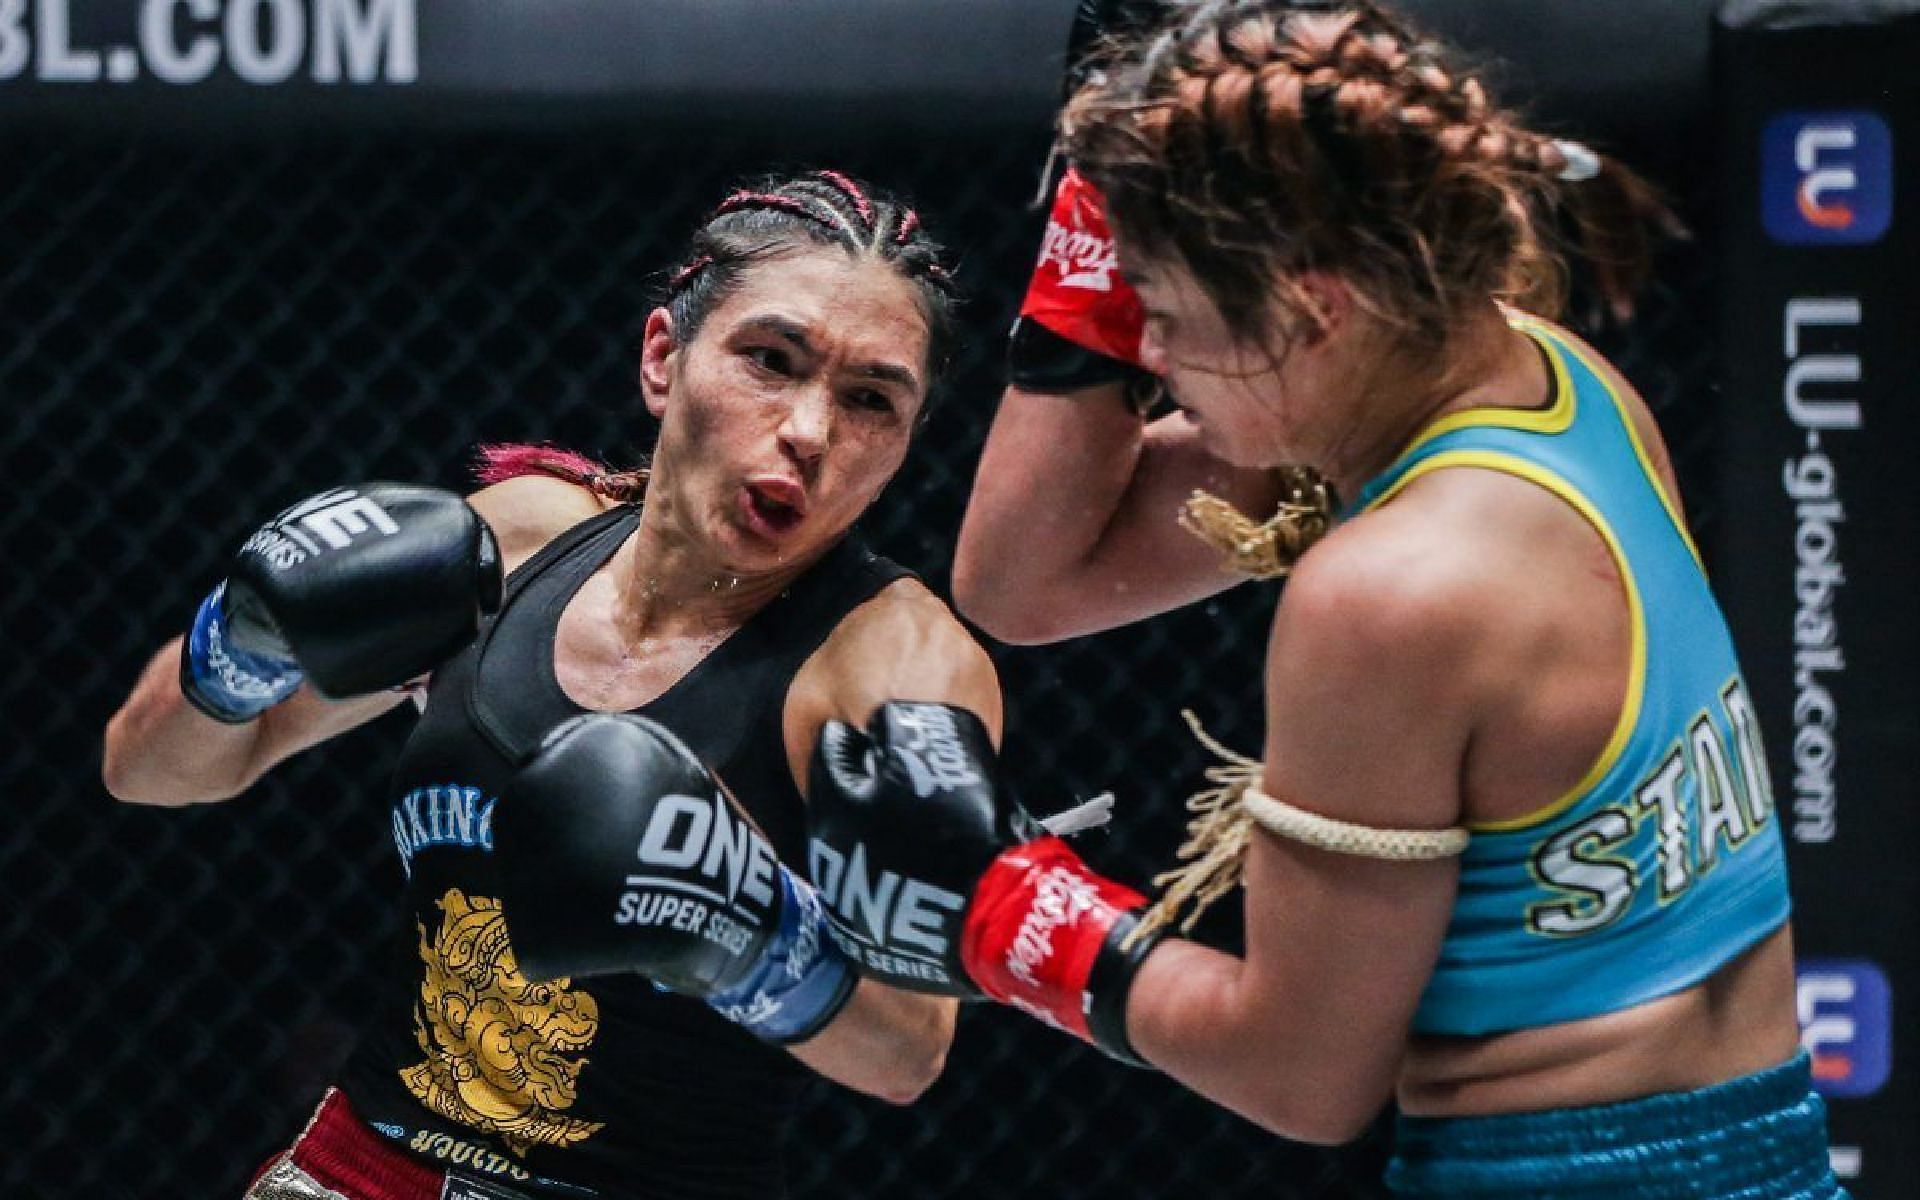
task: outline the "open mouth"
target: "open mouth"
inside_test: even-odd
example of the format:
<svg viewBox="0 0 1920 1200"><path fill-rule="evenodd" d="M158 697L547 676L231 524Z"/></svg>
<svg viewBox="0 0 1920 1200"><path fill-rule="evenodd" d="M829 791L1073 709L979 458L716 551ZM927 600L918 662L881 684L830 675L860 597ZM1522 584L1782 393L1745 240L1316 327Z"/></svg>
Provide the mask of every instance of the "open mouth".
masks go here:
<svg viewBox="0 0 1920 1200"><path fill-rule="evenodd" d="M762 533L776 536L788 533L802 521L805 515L805 492L795 485L782 480L754 480L745 485L746 507L753 523Z"/></svg>

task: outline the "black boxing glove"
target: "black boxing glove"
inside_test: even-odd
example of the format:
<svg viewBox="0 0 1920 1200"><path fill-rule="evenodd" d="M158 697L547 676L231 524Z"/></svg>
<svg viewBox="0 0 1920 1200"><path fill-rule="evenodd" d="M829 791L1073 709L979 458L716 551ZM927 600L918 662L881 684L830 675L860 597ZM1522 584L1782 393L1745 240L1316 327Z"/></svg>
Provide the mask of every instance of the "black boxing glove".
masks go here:
<svg viewBox="0 0 1920 1200"><path fill-rule="evenodd" d="M1094 873L1059 837L1049 835L998 783L990 738L976 714L946 704L891 702L877 710L864 733L836 721L826 724L812 765L809 790L810 874L822 892L835 938L860 972L899 987L959 996L987 995L1085 1039L1123 1061L1139 1062L1126 1037L1125 1002L1134 974L1158 937L1122 948L1146 904L1145 896Z"/></svg>
<svg viewBox="0 0 1920 1200"><path fill-rule="evenodd" d="M438 488L372 482L323 492L286 510L252 535L240 549L228 578L204 600L182 649L181 691L201 712L227 723L245 722L290 695L305 677L322 696L338 699L398 687L432 670L475 638L481 619L499 606L502 583L499 551L485 521L457 495Z"/></svg>
<svg viewBox="0 0 1920 1200"><path fill-rule="evenodd" d="M804 1040L823 1028L845 1004L857 980L827 934L825 914L811 886L779 861L772 847L694 755L665 726L636 715L594 713L557 725L508 784L495 808L493 831L503 910L518 966L530 980L635 971L672 990L696 997L764 1039L782 1043Z"/></svg>

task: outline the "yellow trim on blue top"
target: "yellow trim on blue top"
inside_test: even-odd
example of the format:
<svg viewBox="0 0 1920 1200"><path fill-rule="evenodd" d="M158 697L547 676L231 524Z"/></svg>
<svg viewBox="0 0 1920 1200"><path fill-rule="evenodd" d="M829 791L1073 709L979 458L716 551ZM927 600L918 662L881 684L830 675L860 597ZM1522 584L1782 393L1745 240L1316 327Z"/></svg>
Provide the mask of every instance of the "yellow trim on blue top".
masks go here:
<svg viewBox="0 0 1920 1200"><path fill-rule="evenodd" d="M1576 358L1598 382L1611 401L1647 481L1664 508L1674 528L1688 549L1698 568L1705 574L1703 559L1664 479L1654 465L1623 396L1600 365L1576 344L1560 336L1557 330L1537 320L1527 320L1525 324L1525 332ZM1559 368L1559 355L1548 353ZM1522 328L1521 322L1515 321L1513 327Z"/></svg>
<svg viewBox="0 0 1920 1200"><path fill-rule="evenodd" d="M1613 731L1596 760L1571 790L1552 802L1523 816L1495 821L1469 822L1466 828L1475 833L1501 833L1521 830L1546 822L1578 802L1598 785L1622 755L1636 726L1642 706L1646 672L1647 644L1645 616L1639 590L1621 544L1605 518L1583 494L1562 476L1526 459L1502 452L1482 450L1459 450L1437 453L1413 465L1367 507L1371 509L1385 503L1416 478L1448 467L1477 467L1505 473L1533 482L1571 506L1600 534L1616 564L1629 604L1631 647L1627 691Z"/></svg>
<svg viewBox="0 0 1920 1200"><path fill-rule="evenodd" d="M1476 407L1442 417L1424 429L1398 457L1397 461L1406 459L1435 439L1458 429L1486 427L1508 428L1543 434L1561 434L1571 427L1577 412L1576 392L1562 358L1548 346L1543 346L1552 371L1552 403L1543 409L1524 409L1501 407ZM1535 329L1537 321L1522 314L1509 313L1509 325L1540 342L1542 337Z"/></svg>

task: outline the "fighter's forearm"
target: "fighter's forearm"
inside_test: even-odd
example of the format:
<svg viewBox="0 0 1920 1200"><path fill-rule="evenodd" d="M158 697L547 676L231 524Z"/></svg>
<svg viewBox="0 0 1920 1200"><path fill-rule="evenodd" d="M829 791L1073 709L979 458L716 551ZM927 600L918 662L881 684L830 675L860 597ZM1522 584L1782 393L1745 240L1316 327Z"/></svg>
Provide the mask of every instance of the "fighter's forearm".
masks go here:
<svg viewBox="0 0 1920 1200"><path fill-rule="evenodd" d="M229 725L206 716L185 698L179 684L180 639L165 644L149 663L127 700L109 721L104 737L103 780L109 793L125 802L169 806L224 800L242 793L270 768L297 753L374 719L405 700L403 691L389 690L337 701L325 699L306 685L250 721Z"/></svg>
<svg viewBox="0 0 1920 1200"><path fill-rule="evenodd" d="M1128 1031L1136 1048L1148 1061L1188 1087L1273 1132L1297 1141L1337 1145L1358 1135L1385 1101L1386 1092L1368 1084L1351 1063L1333 1061L1314 1044L1319 1035L1304 1020L1273 1011L1271 990L1252 978L1247 962L1193 942L1169 938L1142 965L1128 999Z"/></svg>
<svg viewBox="0 0 1920 1200"><path fill-rule="evenodd" d="M103 751L103 783L115 798L132 803L172 806L229 798L247 785L261 730L259 722L226 725L205 716L186 701L178 684L180 638L174 638L150 660L131 693L106 726Z"/></svg>
<svg viewBox="0 0 1920 1200"><path fill-rule="evenodd" d="M789 1047L794 1056L821 1075L851 1089L900 1105L915 1101L940 1075L954 1031L958 1003L952 999L904 991L868 979L860 981L845 1008L815 1037Z"/></svg>
<svg viewBox="0 0 1920 1200"><path fill-rule="evenodd" d="M1121 384L1108 384L1072 393L1042 394L1011 388L1005 393L982 454L956 550L954 576L955 599L964 613L1003 640L1016 642L1053 640L1053 628L1082 610L1087 564L1095 556L1125 498L1142 448L1144 423L1121 399Z"/></svg>

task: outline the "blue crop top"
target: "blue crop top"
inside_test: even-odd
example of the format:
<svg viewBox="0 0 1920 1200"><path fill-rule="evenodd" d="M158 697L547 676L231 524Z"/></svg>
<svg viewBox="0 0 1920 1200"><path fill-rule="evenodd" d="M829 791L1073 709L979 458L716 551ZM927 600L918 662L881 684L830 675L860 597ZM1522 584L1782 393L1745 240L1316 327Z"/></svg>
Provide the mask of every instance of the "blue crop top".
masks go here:
<svg viewBox="0 0 1920 1200"><path fill-rule="evenodd" d="M1626 588L1633 636L1628 690L1615 729L1597 760L1570 793L1519 819L1470 825L1454 909L1436 967L1414 1019L1414 1033L1476 1035L1560 1023L1616 1011L1686 989L1783 924L1789 913L1784 856L1758 726L1723 616L1710 592L1697 553L1618 396L1585 351L1546 323L1515 316L1512 324L1538 341L1553 368L1555 396L1546 410L1479 409L1442 418L1356 497L1357 511L1388 502L1406 483L1433 470L1468 466L1512 474L1545 488L1580 513L1606 541Z"/></svg>

